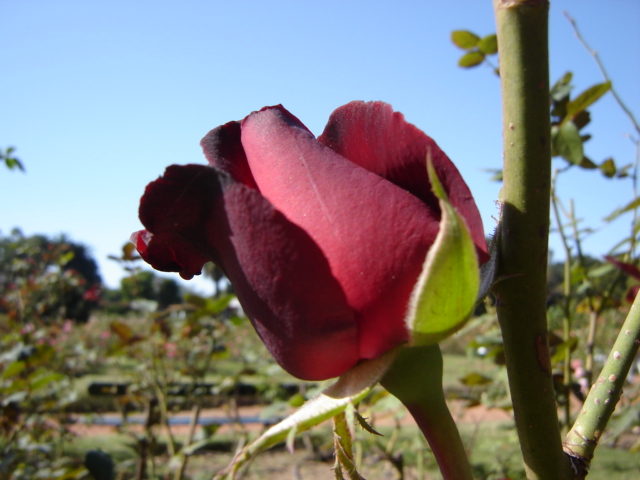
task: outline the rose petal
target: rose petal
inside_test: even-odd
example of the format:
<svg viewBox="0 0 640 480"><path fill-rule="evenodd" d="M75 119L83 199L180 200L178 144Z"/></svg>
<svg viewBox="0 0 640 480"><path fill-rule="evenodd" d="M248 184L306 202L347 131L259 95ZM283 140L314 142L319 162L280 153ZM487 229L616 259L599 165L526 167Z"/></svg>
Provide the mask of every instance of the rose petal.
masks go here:
<svg viewBox="0 0 640 480"><path fill-rule="evenodd" d="M242 123L242 141L251 170L262 194L291 221L310 234L328 258L333 273L343 287L349 303L356 312L360 339L360 357L374 358L407 339L404 316L411 290L418 276L427 251L437 235L439 211L430 209L421 200L377 175L362 168L319 143L297 119L280 106L264 109L247 117Z"/></svg>
<svg viewBox="0 0 640 480"><path fill-rule="evenodd" d="M330 117L329 121L318 141L329 147L337 153L366 169L379 175L410 192L425 202L435 211L439 211L438 202L431 189L426 170L426 159L429 154L439 177L452 204L465 219L470 230L474 241L478 247L482 263L488 259L481 218L471 193L455 166L430 137L413 125L405 121L404 116L399 112L394 112L391 106L383 102L368 102L354 101L335 110Z"/></svg>
<svg viewBox="0 0 640 480"><path fill-rule="evenodd" d="M240 122L233 121L212 130L201 140L200 144L207 159L211 165L228 174L235 180L255 189L258 189L248 164L240 139L241 126Z"/></svg>
<svg viewBox="0 0 640 480"><path fill-rule="evenodd" d="M204 263L211 260L207 246L198 241L205 233L207 219L215 193L206 188L207 181L211 178L213 170L202 165L190 165L180 166L174 165L167 168L164 175L147 186L139 207L140 220L147 230L135 233L131 238L142 257L155 268L162 271L180 272L182 278L189 279L200 273Z"/></svg>
<svg viewBox="0 0 640 480"><path fill-rule="evenodd" d="M141 203L140 217L152 236L137 234L135 240L146 244L139 250L142 256L157 269L181 270L181 276L190 277L208 260L213 260L223 269L230 280L242 305L270 352L285 369L298 378L316 380L331 378L343 373L359 360L356 333L356 323L340 286L332 275L326 258L308 234L290 222L256 191L239 183L210 167L194 165L168 167L163 177L148 186Z"/></svg>

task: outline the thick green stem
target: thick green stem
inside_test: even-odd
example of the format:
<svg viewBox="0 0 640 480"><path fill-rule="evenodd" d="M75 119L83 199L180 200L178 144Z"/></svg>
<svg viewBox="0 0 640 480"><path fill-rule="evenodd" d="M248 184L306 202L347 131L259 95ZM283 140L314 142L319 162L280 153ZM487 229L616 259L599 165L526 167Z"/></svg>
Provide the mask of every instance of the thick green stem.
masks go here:
<svg viewBox="0 0 640 480"><path fill-rule="evenodd" d="M473 478L466 452L457 428L445 401L442 383L443 367L442 356L438 345L407 348L402 350L381 381L382 385L405 405L416 421L427 440L434 454L444 480L472 480Z"/></svg>
<svg viewBox="0 0 640 480"><path fill-rule="evenodd" d="M499 242L499 278L504 278L494 286L498 316L503 336L507 366L517 428L528 479L569 479L568 463L563 455L553 388L547 336L546 309L546 291L551 173L548 54L548 2L544 0L494 0L500 58L500 73L503 103L504 181L501 198L502 210L502 224Z"/></svg>
<svg viewBox="0 0 640 480"><path fill-rule="evenodd" d="M580 479L585 477L596 447L604 429L620 398L625 380L640 346L640 294L635 300L601 372L591 389L580 413L564 442L564 450L573 460L577 467L579 474L576 478Z"/></svg>

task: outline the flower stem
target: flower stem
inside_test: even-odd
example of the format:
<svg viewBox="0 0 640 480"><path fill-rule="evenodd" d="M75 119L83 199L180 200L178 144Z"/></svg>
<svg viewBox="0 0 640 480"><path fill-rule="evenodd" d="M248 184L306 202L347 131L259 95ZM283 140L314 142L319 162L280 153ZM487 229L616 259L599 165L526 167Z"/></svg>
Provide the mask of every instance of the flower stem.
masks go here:
<svg viewBox="0 0 640 480"><path fill-rule="evenodd" d="M504 180L501 198L502 223L499 241L498 278L504 278L494 286L498 316L503 336L508 375L516 422L527 478L548 480L569 478L569 463L563 455L552 381L546 322L546 285L550 207L551 165L549 99L548 41L548 0L494 0L500 59L500 73L503 104Z"/></svg>
<svg viewBox="0 0 640 480"><path fill-rule="evenodd" d="M382 385L405 405L416 421L427 440L435 456L444 480L472 480L473 476L466 452L457 428L445 401L442 383L443 367L442 357L438 344L429 346L413 347L402 350L381 381Z"/></svg>
<svg viewBox="0 0 640 480"><path fill-rule="evenodd" d="M584 478L587 472L596 447L604 429L620 398L625 380L640 346L640 295L637 295L606 362L598 378L591 389L580 413L573 426L567 435L564 444L564 451L572 458L578 469L579 474L576 478Z"/></svg>

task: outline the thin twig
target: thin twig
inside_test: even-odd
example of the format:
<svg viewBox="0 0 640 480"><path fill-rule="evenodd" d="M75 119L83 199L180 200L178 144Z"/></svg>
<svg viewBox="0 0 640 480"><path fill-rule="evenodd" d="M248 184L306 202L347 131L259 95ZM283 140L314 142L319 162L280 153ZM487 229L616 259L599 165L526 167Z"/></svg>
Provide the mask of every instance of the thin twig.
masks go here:
<svg viewBox="0 0 640 480"><path fill-rule="evenodd" d="M558 206L559 200L556 194L556 187L558 170L556 170L552 178L551 195L551 203L558 230L565 253L563 288L564 303L563 301L563 342L569 343L572 327L572 316L571 302L572 298L571 277L571 272L572 254L560 215ZM571 362L571 351L568 347L566 350L563 369L563 382L562 387L566 400L564 406L564 424L565 432L569 430L571 423L570 400L570 390L572 381Z"/></svg>
<svg viewBox="0 0 640 480"><path fill-rule="evenodd" d="M598 53L589 46L581 34L574 19L565 11L563 13L573 27L575 35L590 55L592 55L598 66L606 82L611 80L606 71L603 64L600 59ZM640 125L631 111L622 100L613 86L613 82L612 81L611 92L619 105L630 119L638 135L640 135Z"/></svg>

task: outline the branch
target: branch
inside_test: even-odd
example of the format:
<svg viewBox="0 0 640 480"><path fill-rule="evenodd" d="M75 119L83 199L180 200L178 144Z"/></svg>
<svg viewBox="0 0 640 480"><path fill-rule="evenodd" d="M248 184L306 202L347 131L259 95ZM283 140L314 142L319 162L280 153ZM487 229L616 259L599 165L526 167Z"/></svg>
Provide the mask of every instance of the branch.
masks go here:
<svg viewBox="0 0 640 480"><path fill-rule="evenodd" d="M569 342L571 337L571 333L573 317L571 307L572 294L571 275L572 254L564 229L558 206L560 201L556 194L557 176L557 170L552 179L551 198L552 210L556 221L559 235L560 235L565 253L563 291L563 342ZM564 405L564 417L563 426L565 433L570 428L571 422L571 413L570 390L572 381L571 360L571 349L567 348L564 360L563 371L563 392L566 398ZM571 218L573 222L573 214Z"/></svg>
<svg viewBox="0 0 640 480"><path fill-rule="evenodd" d="M500 70L503 105L504 183L502 191L502 225L499 243L499 278L505 278L494 287L499 322L502 330L511 393L527 478L549 480L570 478L569 465L563 455L552 381L546 322L546 277L547 273L551 172L548 51L548 0L494 0L500 59Z"/></svg>
<svg viewBox="0 0 640 480"><path fill-rule="evenodd" d="M599 440L621 396L624 383L640 346L640 295L637 295L606 362L597 380L592 387L589 393L581 411L572 428L567 435L564 444L564 450L572 459L578 468L579 475L578 479L584 478L588 471L590 463Z"/></svg>

